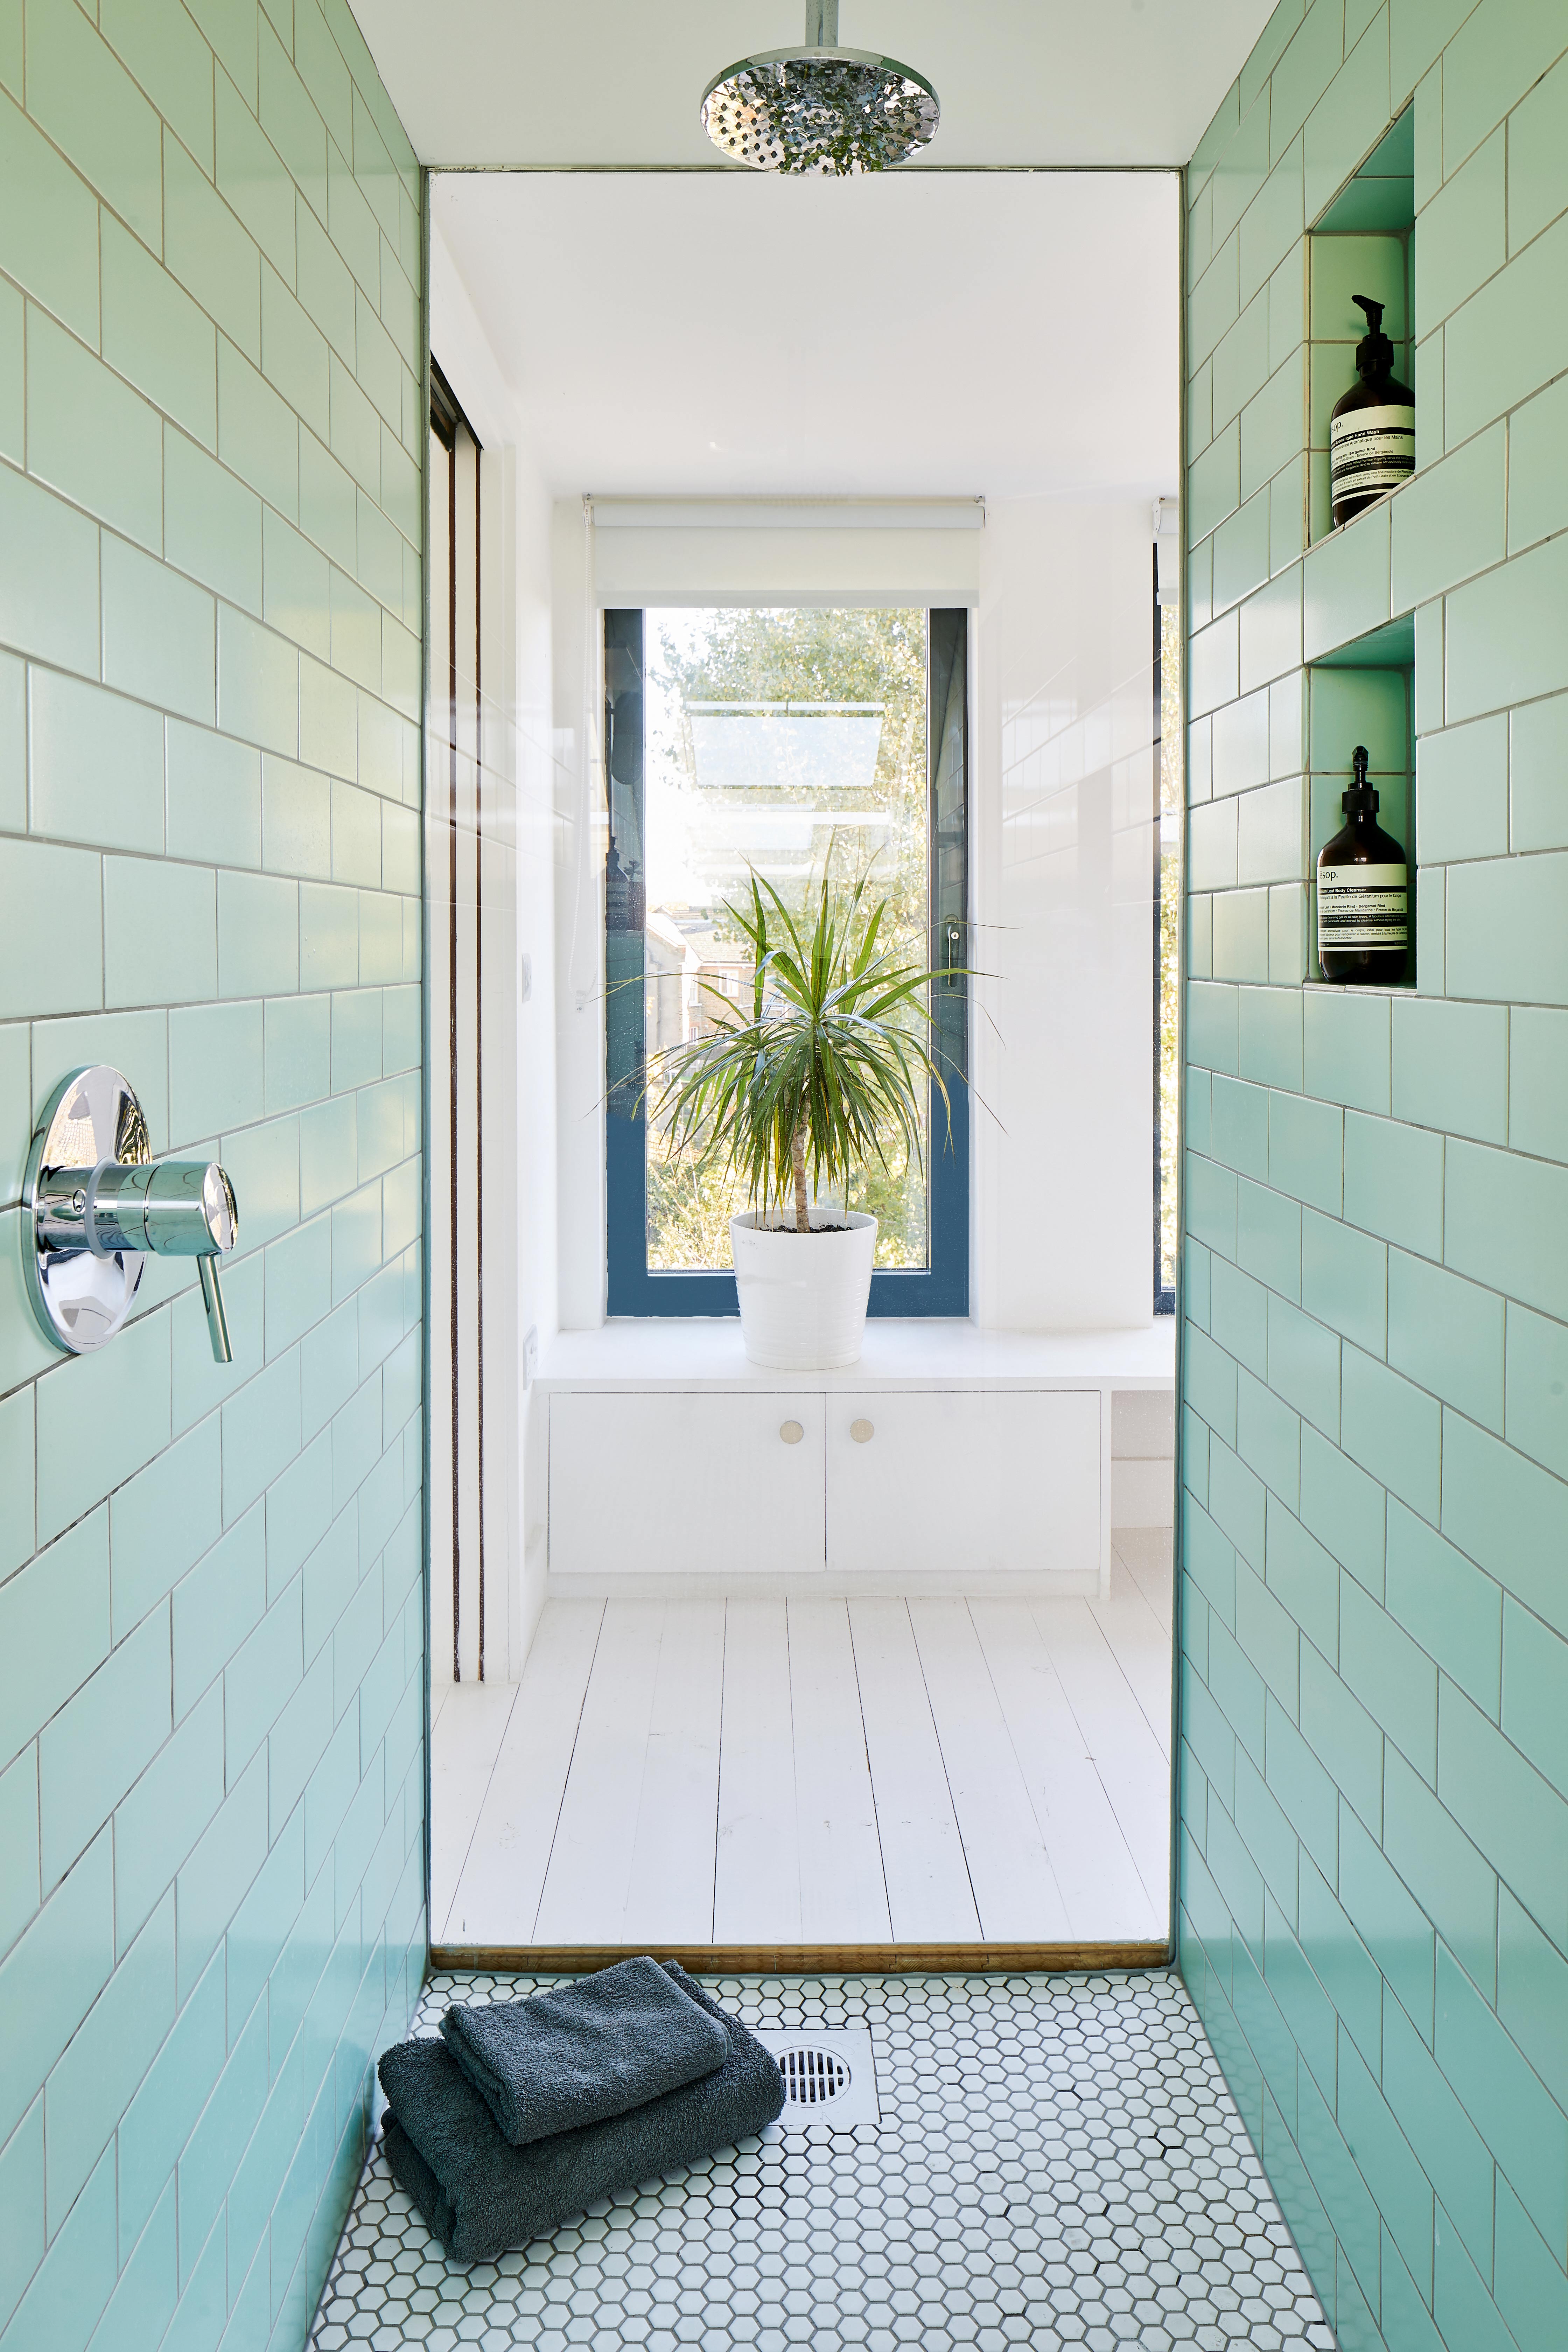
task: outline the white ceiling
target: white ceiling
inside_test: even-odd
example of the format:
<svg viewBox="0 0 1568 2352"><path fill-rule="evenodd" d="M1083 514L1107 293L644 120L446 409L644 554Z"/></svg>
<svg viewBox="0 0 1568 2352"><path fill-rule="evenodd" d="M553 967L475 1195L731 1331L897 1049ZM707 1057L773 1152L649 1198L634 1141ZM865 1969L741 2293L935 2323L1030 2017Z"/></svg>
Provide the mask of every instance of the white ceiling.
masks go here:
<svg viewBox="0 0 1568 2352"><path fill-rule="evenodd" d="M548 486L557 494L670 496L1156 496L1174 491L1178 472L1177 183L1169 173L889 174L847 182L742 174L450 174L432 182L433 216L521 406Z"/></svg>
<svg viewBox="0 0 1568 2352"><path fill-rule="evenodd" d="M356 16L417 154L436 165L710 163L717 158L698 121L701 91L722 68L751 52L796 45L803 35L803 0L352 0ZM886 52L917 68L937 87L942 126L929 152L931 165L1184 163L1267 21L1274 0L841 0L840 38L844 46Z"/></svg>

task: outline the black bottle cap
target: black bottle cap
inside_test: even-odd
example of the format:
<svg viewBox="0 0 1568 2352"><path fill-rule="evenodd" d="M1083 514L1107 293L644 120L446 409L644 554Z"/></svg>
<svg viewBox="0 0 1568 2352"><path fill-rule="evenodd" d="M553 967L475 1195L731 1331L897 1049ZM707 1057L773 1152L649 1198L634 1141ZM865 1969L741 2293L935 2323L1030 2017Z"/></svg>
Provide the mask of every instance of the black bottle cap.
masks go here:
<svg viewBox="0 0 1568 2352"><path fill-rule="evenodd" d="M1391 373L1394 357L1394 345L1388 337L1383 333L1381 325L1384 305L1369 298L1357 296L1352 299L1365 317L1368 332L1357 346L1356 362L1359 373L1365 379Z"/></svg>
<svg viewBox="0 0 1568 2352"><path fill-rule="evenodd" d="M1379 793L1369 782L1367 773L1369 755L1365 746L1356 746L1352 754L1352 782L1342 796L1342 813L1353 817L1376 814L1380 805Z"/></svg>

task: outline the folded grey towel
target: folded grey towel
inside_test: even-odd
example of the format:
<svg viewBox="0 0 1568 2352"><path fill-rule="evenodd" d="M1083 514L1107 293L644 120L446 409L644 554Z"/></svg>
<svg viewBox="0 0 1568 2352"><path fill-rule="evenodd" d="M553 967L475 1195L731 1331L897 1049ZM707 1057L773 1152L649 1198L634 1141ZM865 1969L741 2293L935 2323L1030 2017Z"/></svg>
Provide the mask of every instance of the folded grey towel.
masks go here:
<svg viewBox="0 0 1568 2352"><path fill-rule="evenodd" d="M626 2112L722 2066L731 2053L727 2032L652 1957L643 1955L531 1998L485 2004L453 2003L440 2021L452 2057L486 2101L504 2138L519 2146Z"/></svg>
<svg viewBox="0 0 1568 2352"><path fill-rule="evenodd" d="M783 2080L773 2055L672 1962L668 1975L724 2030L730 2053L722 2066L629 2112L518 2147L504 2140L484 2100L460 2071L443 2039L411 2040L384 2053L377 2068L392 2110L384 2123L384 2146L395 2180L411 2198L451 2258L462 2263L491 2259L550 2232L606 2195L682 2169L704 2156L760 2131L783 2110Z"/></svg>

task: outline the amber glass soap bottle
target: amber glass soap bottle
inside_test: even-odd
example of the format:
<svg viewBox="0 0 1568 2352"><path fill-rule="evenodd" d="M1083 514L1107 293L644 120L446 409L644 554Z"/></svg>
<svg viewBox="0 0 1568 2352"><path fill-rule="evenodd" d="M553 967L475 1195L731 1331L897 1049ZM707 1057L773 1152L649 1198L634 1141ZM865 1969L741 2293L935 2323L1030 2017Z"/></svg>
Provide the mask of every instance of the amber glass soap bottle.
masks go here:
<svg viewBox="0 0 1568 2352"><path fill-rule="evenodd" d="M1331 494L1332 524L1337 528L1387 495L1409 477L1415 467L1415 399L1413 392L1392 376L1394 344L1382 331L1383 305L1370 298L1352 298L1366 318L1368 331L1356 349L1358 383L1337 402L1331 415Z"/></svg>
<svg viewBox="0 0 1568 2352"><path fill-rule="evenodd" d="M1404 847L1375 823L1380 796L1367 781L1368 751L1362 745L1354 749L1352 783L1342 798L1346 824L1321 851L1317 863L1319 963L1324 980L1387 985L1404 979L1408 951L1408 886Z"/></svg>

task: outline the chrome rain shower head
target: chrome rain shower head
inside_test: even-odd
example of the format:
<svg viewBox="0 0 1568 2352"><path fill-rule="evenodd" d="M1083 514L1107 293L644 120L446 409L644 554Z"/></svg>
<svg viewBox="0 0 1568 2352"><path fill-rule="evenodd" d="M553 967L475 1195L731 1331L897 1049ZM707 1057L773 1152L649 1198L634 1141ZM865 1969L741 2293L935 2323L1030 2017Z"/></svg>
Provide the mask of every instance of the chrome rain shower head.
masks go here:
<svg viewBox="0 0 1568 2352"><path fill-rule="evenodd" d="M838 0L806 0L805 47L751 56L728 68L709 85L702 100L702 121L709 136L726 155L756 170L795 174L851 175L891 168L924 150L940 126L940 104L931 84L909 67L874 53L838 47Z"/></svg>

